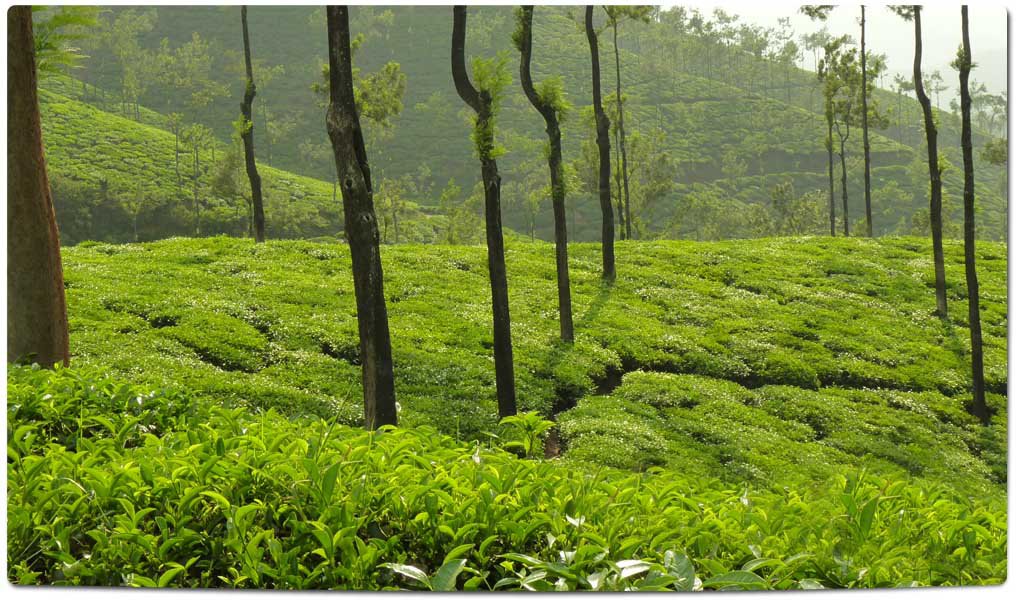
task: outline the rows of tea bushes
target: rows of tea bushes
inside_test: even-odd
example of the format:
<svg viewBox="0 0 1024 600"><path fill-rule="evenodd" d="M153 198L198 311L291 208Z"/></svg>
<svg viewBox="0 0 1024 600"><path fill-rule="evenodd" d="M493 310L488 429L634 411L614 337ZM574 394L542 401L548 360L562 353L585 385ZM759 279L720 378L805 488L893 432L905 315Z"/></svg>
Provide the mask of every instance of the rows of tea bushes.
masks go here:
<svg viewBox="0 0 1024 600"><path fill-rule="evenodd" d="M385 589L679 590L907 586L930 584L1000 583L1006 576L1006 506L998 497L973 501L940 483L915 484L851 470L822 478L816 486L790 485L784 476L765 486L728 485L715 477L653 469L645 473L571 466L516 456L492 445L458 442L426 426L372 433L316 418L289 419L272 410L257 412L208 402L188 393L125 384L90 368L47 370L13 366L8 373L8 578L19 584Z"/></svg>

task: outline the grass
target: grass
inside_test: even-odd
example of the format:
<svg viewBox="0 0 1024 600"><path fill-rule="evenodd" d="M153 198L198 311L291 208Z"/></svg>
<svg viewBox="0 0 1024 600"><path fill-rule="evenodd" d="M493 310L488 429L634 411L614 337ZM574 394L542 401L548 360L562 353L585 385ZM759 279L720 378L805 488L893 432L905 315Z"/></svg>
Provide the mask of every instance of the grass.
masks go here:
<svg viewBox="0 0 1024 600"><path fill-rule="evenodd" d="M398 245L382 248L402 431L372 438L358 431L361 409L355 307L347 247L313 242L181 238L136 245L83 244L64 251L74 371L10 370L9 449L9 511L12 580L117 583L103 570L63 572L89 549L97 557L95 529L111 540L105 565L129 561L142 584L242 586L329 587L587 588L592 579L605 589L694 586L680 557L684 556L706 588L995 583L1005 578L1006 476L1006 248L984 241L978 249L988 398L996 412L991 428L982 428L966 412L970 386L962 247L947 245L951 315L947 324L934 317L929 242L915 238L850 239L794 238L707 243L679 242L618 243L618 282L611 288L600 282L600 247L586 243L569 248L577 344L558 343L554 261L548 246L511 241L507 249L519 409L554 417L562 457L544 462L517 459L498 450L485 248ZM77 503L64 478L87 472L91 489L109 491L115 474L134 509L178 510L190 525L159 525L151 513L119 526L95 503ZM227 528L232 511L253 505L253 530ZM339 504L324 504L323 475L337 478ZM124 526L171 552L159 555L116 527ZM76 535L78 554L51 544ZM481 484L509 497L498 505ZM155 475L171 471L185 479L178 483ZM316 530L335 536L336 553Z"/></svg>

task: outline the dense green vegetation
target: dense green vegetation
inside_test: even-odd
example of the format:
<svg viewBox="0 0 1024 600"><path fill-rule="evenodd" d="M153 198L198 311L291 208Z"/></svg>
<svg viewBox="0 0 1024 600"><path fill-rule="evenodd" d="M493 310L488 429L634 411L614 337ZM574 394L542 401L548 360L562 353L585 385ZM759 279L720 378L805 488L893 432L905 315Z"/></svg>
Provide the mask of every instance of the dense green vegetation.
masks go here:
<svg viewBox="0 0 1024 600"><path fill-rule="evenodd" d="M738 243L650 242L620 244L620 279L613 289L600 284L599 247L577 244L570 251L578 338L574 348L558 343L554 264L545 246L512 242L507 250L520 409L557 417L545 461L515 458L499 448L543 430L537 423L499 426L495 421L485 254L481 247L393 247L384 252L402 430L373 436L349 427L360 423L358 345L346 246L296 241L249 242L218 238L170 240L139 245L84 244L64 250L74 369L50 372L14 367L8 375L10 577L25 582L302 587L374 587L565 588L687 587L691 564L704 587L862 586L996 582L1005 577L1006 361L1005 246L981 242L978 262L993 426L983 429L966 411L969 393L962 269L951 269L950 322L931 317L927 241L913 237L876 241L787 238ZM952 243L946 250L952 265L963 256Z"/></svg>
<svg viewBox="0 0 1024 600"><path fill-rule="evenodd" d="M786 234L771 195L778 185L793 187L782 198L802 234L827 233L827 174L820 87L814 74L795 67L800 53L782 49L785 27L771 33L717 16L662 10L651 24L629 23L620 35L626 127L636 145L636 166L663 154L670 184L637 201L636 216L644 225L641 237L716 239ZM367 72L396 62L408 80L401 113L391 118L392 128L368 139L379 190L389 188L412 213L398 220L418 223L417 205L455 216L440 198L450 178L462 187L454 202L465 207L463 217L480 210L482 192L477 189L465 111L452 85L448 64L451 13L442 7L360 8L354 10L353 29L365 36L355 60ZM232 136L240 95L238 14L225 7L161 7L150 12L116 7L103 17L107 23L145 15L150 25L137 33L135 44L99 37L75 75L101 87L86 92L84 100L103 109L166 128L166 119L149 117L145 105L176 112L211 129L223 141ZM255 118L258 156L278 167L330 182L335 172L325 138L322 107L309 87L322 79L320 65L326 55L322 8L263 7L249 12L255 56L264 74ZM533 62L536 80L561 76L574 109L563 126L566 161L576 167L567 198L570 240L597 240L600 212L587 183L587 143L592 143L587 42L580 29L582 7L542 7L537 12ZM872 131L876 233L927 235L927 176L919 109L912 98L879 88L875 95L892 126ZM502 156L506 227L552 240L553 228L544 172L542 121L519 92L504 95L497 131ZM194 75L194 87L202 92L203 105L190 104L189 89L175 87L155 68L141 91L123 91L121 62L166 60L187 50L206 58L206 70ZM513 12L506 7L476 7L469 12L467 55L482 57L512 52ZM985 239L1005 239L1005 167L978 161L978 234ZM950 235L960 236L962 179L956 116L940 111L940 146L949 165L944 176ZM863 212L861 177L850 176L851 222L858 233ZM994 111L978 116L977 147L999 134ZM860 150L851 144L847 165L851 175L862 171ZM610 32L602 34L602 62L614 65ZM427 237L422 226L407 241L445 240L448 236ZM324 235L315 221L304 237ZM606 69L605 90L612 90L613 71ZM635 172L636 185L643 185L645 176ZM124 103L125 93L142 104ZM122 237L92 237L117 242Z"/></svg>
<svg viewBox="0 0 1024 600"><path fill-rule="evenodd" d="M75 99L83 93L72 80L54 76L40 92L43 129L62 239L68 245L84 240L133 241L135 232L141 240L194 233L192 152L181 143L180 178L175 169L175 135L159 128L163 117L142 108L142 123L103 111ZM261 165L268 213L274 216L268 220L268 235L277 238L339 236L343 228L341 199L332 184ZM199 232L203 234L246 235L249 210L245 201L249 193L237 139L232 147L215 141L201 151L198 183L201 207ZM413 202L407 202L403 208L402 233L404 241L433 241L442 225L440 219L423 214Z"/></svg>
<svg viewBox="0 0 1024 600"><path fill-rule="evenodd" d="M688 8L587 9L584 39L580 8L474 9L383 9L244 7L246 96L238 116L241 64L237 7L159 8L17 7L8 12L11 120L29 124L9 131L9 208L7 426L7 578L14 584L372 590L745 590L1000 584L1007 579L1008 355L1005 99L975 88L980 169L971 168L969 101L960 125L928 126L928 168L902 80L886 92L883 61L861 49L865 76L856 73L857 51L821 32L801 39L809 52L827 48L819 79L803 70L791 25L755 28L718 9L711 18ZM828 237L822 98L838 126L843 204L849 188L853 237ZM861 221L860 173L871 138L874 217ZM512 85L512 34L539 87ZM964 6L961 91L970 88L968 8ZM863 102L863 145L849 141L858 92ZM558 248L550 247L550 207L559 217ZM937 106L942 83L937 71L926 82ZM331 46L330 66L323 64L325 18ZM914 16L920 53L919 6L895 9ZM957 126L965 128L962 159L954 146ZM250 134L261 159L262 202ZM590 82L599 60L612 77ZM917 94L928 111L915 61ZM938 203L940 168L947 199Z"/></svg>
<svg viewBox="0 0 1024 600"><path fill-rule="evenodd" d="M940 484L915 485L856 472L832 476L817 489L774 487L756 490L686 473L636 473L568 468L553 462L519 459L499 449L459 443L428 428L372 433L314 419L289 420L272 410L259 414L211 406L185 394L122 385L90 369L47 371L16 367L8 375L8 552L10 581L25 584L377 589L398 587L420 589L653 590L805 588L1002 582L1006 571L1005 504L995 500L968 500Z"/></svg>

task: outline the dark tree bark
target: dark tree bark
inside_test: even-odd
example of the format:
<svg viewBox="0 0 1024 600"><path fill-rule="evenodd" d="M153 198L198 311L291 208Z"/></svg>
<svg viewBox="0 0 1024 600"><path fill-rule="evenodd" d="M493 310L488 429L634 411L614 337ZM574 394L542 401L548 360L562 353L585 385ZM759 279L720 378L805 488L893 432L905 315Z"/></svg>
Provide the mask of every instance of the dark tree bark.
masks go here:
<svg viewBox="0 0 1024 600"><path fill-rule="evenodd" d="M597 140L599 155L599 196L602 214L602 233L603 277L608 284L614 282L616 275L615 269L614 246L615 240L613 207L611 200L610 177L610 145L609 134L610 122L603 109L601 91L600 63L598 41L593 25L593 5L587 5L585 15L586 33L590 48L592 79L592 98L595 116Z"/></svg>
<svg viewBox="0 0 1024 600"><path fill-rule="evenodd" d="M38 99L31 9L28 5L8 8L8 57L7 170L8 236L7 259L7 350L9 361L30 360L48 368L57 363L69 365L68 327L59 238L44 156Z"/></svg>
<svg viewBox="0 0 1024 600"><path fill-rule="evenodd" d="M846 132L845 137L839 129L839 123L835 123L840 143L841 183L844 237L849 237L850 233L849 223L848 202L848 182L846 162L846 143L849 137L849 123L846 123Z"/></svg>
<svg viewBox="0 0 1024 600"><path fill-rule="evenodd" d="M525 94L530 102L545 120L549 144L548 161L554 218L558 297L559 301L560 332L562 341L570 343L574 342L574 330L571 301L567 243L564 173L562 161L561 132L556 108L542 101L534 87L530 68L532 55L532 28L533 6L523 6L523 38L521 44L520 80Z"/></svg>
<svg viewBox="0 0 1024 600"><path fill-rule="evenodd" d="M864 157L864 182L865 212L868 237L873 237L873 230L871 196L870 148L869 139L866 76L865 14L865 7L861 4L861 18L860 22L861 32L861 109Z"/></svg>
<svg viewBox="0 0 1024 600"><path fill-rule="evenodd" d="M392 352L379 249L379 234L373 202L372 183L352 85L352 67L348 11L347 6L327 6L329 60L329 87L330 99L326 119L327 129L333 148L336 169L341 185L344 208L345 231L351 254L357 310L362 370L365 427L371 430L387 425L397 425Z"/></svg>
<svg viewBox="0 0 1024 600"><path fill-rule="evenodd" d="M834 150L832 128L833 130L833 121L830 114L827 121L828 127L827 142L828 160L829 186L829 211L830 233L832 237L836 236L835 192L834 179Z"/></svg>
<svg viewBox="0 0 1024 600"><path fill-rule="evenodd" d="M969 84L972 57L969 33L968 5L961 5L962 25L962 54L959 58L959 79L960 83L962 127L961 137L964 171L964 236L966 281L968 290L973 398L971 413L988 425L990 416L985 397L982 337L975 249L974 172L971 117L972 99L970 95Z"/></svg>
<svg viewBox="0 0 1024 600"><path fill-rule="evenodd" d="M256 243L262 243L265 239L265 222L261 181L256 165L254 145L254 135L252 117L252 104L256 94L256 88L253 77L250 45L247 21L247 6L241 6L241 17L246 75L246 87L241 108L244 121L242 137L244 148L246 170L250 185L253 210L253 223Z"/></svg>
<svg viewBox="0 0 1024 600"><path fill-rule="evenodd" d="M500 204L500 177L496 161L493 156L494 145L492 120L494 116L491 93L487 90L476 90L470 80L465 65L466 6L454 6L453 11L453 23L451 65L455 87L462 100L476 113L477 149L481 163L481 171L485 194L485 219L491 292L494 339L493 349L495 364L498 410L500 418L517 414L515 391L508 294Z"/></svg>
<svg viewBox="0 0 1024 600"><path fill-rule="evenodd" d="M613 38L616 72L616 98L618 113L618 142L621 165L621 182L624 200L625 216L625 239L632 239L632 227L627 160L626 135L624 127L624 117L621 85L620 56L618 38L618 26L617 19L612 19Z"/></svg>
<svg viewBox="0 0 1024 600"><path fill-rule="evenodd" d="M937 307L936 312L939 317L945 319L947 315L947 304L943 247L942 242L942 186L938 163L937 132L931 108L931 103L924 89L921 70L922 52L922 38L920 12L921 7L915 4L913 11L915 30L915 52L913 73L916 96L922 108L925 124L930 182L930 218L935 276L935 292Z"/></svg>

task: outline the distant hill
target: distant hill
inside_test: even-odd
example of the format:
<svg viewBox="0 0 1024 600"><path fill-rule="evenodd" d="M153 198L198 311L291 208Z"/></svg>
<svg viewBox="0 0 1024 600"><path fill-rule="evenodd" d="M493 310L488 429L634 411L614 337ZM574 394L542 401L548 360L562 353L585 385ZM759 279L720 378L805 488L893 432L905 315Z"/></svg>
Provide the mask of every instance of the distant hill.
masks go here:
<svg viewBox="0 0 1024 600"><path fill-rule="evenodd" d="M747 237L764 233L755 227L777 184L791 183L796 197L811 192L822 207L828 185L820 95L814 73L757 58L741 46L727 47L657 19L650 24L628 23L620 35L623 85L627 98L627 129L651 138L658 132L665 134L657 149L668 153L673 165L673 185L643 210L649 237ZM361 69L372 70L391 60L398 61L409 79L402 112L391 135L371 148L377 167L392 179L427 172L433 187L412 200L423 206L438 205L441 187L452 177L468 194L478 179L465 108L455 93L449 72L451 13L446 7L360 8L354 9L353 30L368 35L355 58ZM293 126L272 148L272 165L327 180L333 169L327 154L312 158L299 150L303 144L324 142L323 109L317 106L309 86L320 77L319 64L327 57L322 10L312 7L256 7L248 13L255 57L268 65L282 65L285 71L260 91L270 112ZM498 134L508 153L501 157L506 225L524 233L534 229L544 239L551 239L550 204L541 201L534 226L528 198L543 182L543 124L522 95L518 79L518 56L511 47L512 15L511 7L473 7L469 14L467 54L486 57L505 52L513 81L504 94ZM876 232L918 234L928 194L917 101L880 90L882 104L893 108L893 127L872 134ZM579 7L541 7L535 15L534 79L561 75L576 110L564 128L566 160L578 161L585 141L591 139L589 58ZM189 40L194 31L210 43L216 76L231 92L202 111L198 119L227 140L242 88L233 69L240 43L238 16L234 7L159 7L154 30L141 38L144 45L155 49L165 37L172 48ZM978 160L979 234L990 239L1005 239L1005 196L999 185L1006 173ZM949 218L961 221L961 184L957 121L952 114L940 113L940 141L950 165L943 180ZM571 239L597 240L600 216L595 197L579 191L568 197ZM848 161L851 222L857 223L863 216L859 135L851 136ZM99 48L80 75L104 88L117 89L116 73ZM614 58L609 30L601 34L604 93L614 92ZM709 229L694 222L710 214L704 207L713 206L716 219L740 215L724 226ZM161 106L170 91L154 85L143 97L144 103ZM391 12L390 24L370 23L386 10ZM256 144L261 157L268 153L265 137ZM726 160L740 171L722 173ZM978 149L988 137L976 131Z"/></svg>
<svg viewBox="0 0 1024 600"><path fill-rule="evenodd" d="M144 107L140 109L140 122L98 109L75 98L84 94L80 82L64 78L51 78L43 81L40 98L46 153L63 244L68 245L84 240L132 241L136 226L140 240L155 239L172 235L194 235L193 155L180 143L178 176L175 166L175 135L159 127L166 124L166 117ZM260 164L267 216L268 235L273 238L340 236L343 229L340 198L334 184ZM248 183L241 163L234 166L235 189L219 187L214 182L230 148L227 144L219 143L201 153L199 165L200 234L246 234L248 209L242 195L249 196ZM414 203L403 205L401 228L405 241L431 242L438 236L439 218L425 214ZM137 223L131 223L137 207Z"/></svg>

